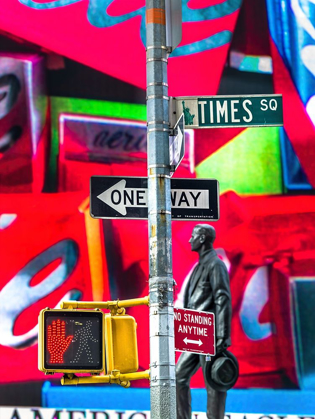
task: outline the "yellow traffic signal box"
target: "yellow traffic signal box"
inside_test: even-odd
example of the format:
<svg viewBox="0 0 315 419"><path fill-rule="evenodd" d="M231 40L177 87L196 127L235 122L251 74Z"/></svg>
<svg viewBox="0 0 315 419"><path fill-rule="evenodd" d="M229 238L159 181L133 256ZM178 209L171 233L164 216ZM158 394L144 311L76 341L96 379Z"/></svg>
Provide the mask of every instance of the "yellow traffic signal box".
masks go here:
<svg viewBox="0 0 315 419"><path fill-rule="evenodd" d="M104 313L100 311L90 310L69 310L45 309L40 312L39 319L39 360L38 364L39 370L48 373L54 373L58 372L71 373L77 372L82 373L98 373L104 371L105 367L104 330Z"/></svg>
<svg viewBox="0 0 315 419"><path fill-rule="evenodd" d="M135 372L139 369L138 360L137 338L136 333L137 325L135 319L128 315L117 315L105 314L105 336L106 358L106 373L109 374L114 370L118 370L122 373L128 373Z"/></svg>
<svg viewBox="0 0 315 419"><path fill-rule="evenodd" d="M40 312L39 319L39 355L38 366L39 370L49 374L54 373L101 373L110 374L115 370L121 373L130 373L138 371L138 355L136 331L137 327L135 319L128 315L120 315L104 314L101 310L71 309L45 309Z"/></svg>

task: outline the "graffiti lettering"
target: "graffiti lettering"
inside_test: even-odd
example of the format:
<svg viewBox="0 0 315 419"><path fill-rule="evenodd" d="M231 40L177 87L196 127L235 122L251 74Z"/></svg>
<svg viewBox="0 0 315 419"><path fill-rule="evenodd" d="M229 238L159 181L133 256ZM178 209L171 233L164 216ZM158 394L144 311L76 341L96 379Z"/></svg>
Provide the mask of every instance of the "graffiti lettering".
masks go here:
<svg viewBox="0 0 315 419"><path fill-rule="evenodd" d="M114 149L121 149L125 151L146 152L146 134L141 135L137 138L133 135L128 133L121 130L115 132L111 134L109 130L103 130L98 133L95 137L92 144L96 147Z"/></svg>
<svg viewBox="0 0 315 419"><path fill-rule="evenodd" d="M2 419L82 419L150 419L150 411L103 410L101 411L81 410L73 410L67 409L57 410L50 408L30 408L0 407L0 414ZM271 414L265 415L254 413L245 414L235 413L232 413L224 415L224 419L304 419L315 419L313 415L306 416ZM192 412L192 419L205 419L207 415L203 412Z"/></svg>
<svg viewBox="0 0 315 419"><path fill-rule="evenodd" d="M88 8L87 17L91 25L100 28L107 28L125 22L138 16L141 16L140 37L145 46L146 33L145 28L145 7L141 7L135 11L118 16L110 16L107 11L113 0L90 0ZM183 22L198 22L220 18L231 14L240 8L242 0L227 0L211 6L200 8L192 9L188 6L189 0L183 0L182 5L182 12ZM178 56L185 56L201 52L222 46L230 42L232 34L230 31L224 30L202 40L178 47L172 54L173 57ZM36 9L52 9L71 5L77 3L82 0L58 0L45 3L39 3L33 0L18 0L25 6Z"/></svg>
<svg viewBox="0 0 315 419"><path fill-rule="evenodd" d="M259 268L258 268L251 278L245 290L240 311L240 319L244 332L248 338L255 341L268 338L272 333L272 323L259 323L259 316L269 299L268 274L268 268L264 266Z"/></svg>
<svg viewBox="0 0 315 419"><path fill-rule="evenodd" d="M49 248L32 260L13 277L0 292L0 344L6 346L20 348L33 344L37 341L38 329L36 326L28 332L22 335L14 335L13 332L15 322L18 316L27 308L52 292L60 286L66 281L76 265L78 257L78 252L76 243L72 240L67 239L59 242ZM30 286L31 279L46 266L58 258L62 259L58 267L52 272L42 281L38 284L34 286ZM80 292L73 290L62 299L78 299Z"/></svg>

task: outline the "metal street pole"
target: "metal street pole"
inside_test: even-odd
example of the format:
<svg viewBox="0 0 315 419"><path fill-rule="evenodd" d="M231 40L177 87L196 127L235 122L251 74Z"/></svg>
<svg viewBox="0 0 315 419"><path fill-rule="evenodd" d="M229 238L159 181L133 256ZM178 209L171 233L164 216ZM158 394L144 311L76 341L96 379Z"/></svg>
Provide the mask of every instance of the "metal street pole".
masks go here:
<svg viewBox="0 0 315 419"><path fill-rule="evenodd" d="M148 131L147 135L148 153L148 213L149 235L149 284L150 306L150 328L151 414L151 419L176 419L175 355L174 346L174 321L172 259L170 164L169 155L169 115L168 111L169 103L167 79L167 70L168 50L166 46L166 33L165 0L147 0L146 4L147 88L147 117Z"/></svg>

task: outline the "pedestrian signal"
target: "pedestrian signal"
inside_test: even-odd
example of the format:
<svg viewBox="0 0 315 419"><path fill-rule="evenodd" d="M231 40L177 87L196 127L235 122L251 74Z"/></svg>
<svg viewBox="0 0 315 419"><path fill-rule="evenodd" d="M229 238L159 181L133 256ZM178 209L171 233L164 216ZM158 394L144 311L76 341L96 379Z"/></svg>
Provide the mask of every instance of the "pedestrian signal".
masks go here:
<svg viewBox="0 0 315 419"><path fill-rule="evenodd" d="M101 311L44 309L40 312L39 319L39 369L45 373L64 372L68 372L72 373L77 372L100 372L104 370L104 315Z"/></svg>

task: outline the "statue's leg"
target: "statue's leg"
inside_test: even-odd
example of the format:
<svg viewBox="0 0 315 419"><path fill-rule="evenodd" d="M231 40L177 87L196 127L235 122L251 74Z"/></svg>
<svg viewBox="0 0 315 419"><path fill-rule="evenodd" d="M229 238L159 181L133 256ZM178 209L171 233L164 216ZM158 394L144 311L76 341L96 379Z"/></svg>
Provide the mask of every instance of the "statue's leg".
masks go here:
<svg viewBox="0 0 315 419"><path fill-rule="evenodd" d="M200 366L199 355L187 352L181 353L181 355L176 365L176 391L177 413L177 419L191 419L191 397L190 386L189 388L191 378L196 372Z"/></svg>
<svg viewBox="0 0 315 419"><path fill-rule="evenodd" d="M210 361L206 361L204 356L200 355L200 363L202 367L203 373L207 391L207 419L224 419L225 411L225 407L227 392L221 392L214 389L208 384L205 378L205 368L206 362L212 362Z"/></svg>
<svg viewBox="0 0 315 419"><path fill-rule="evenodd" d="M211 388L207 388L207 418L210 419L224 419L225 413L225 404L226 400L227 392L220 392Z"/></svg>

